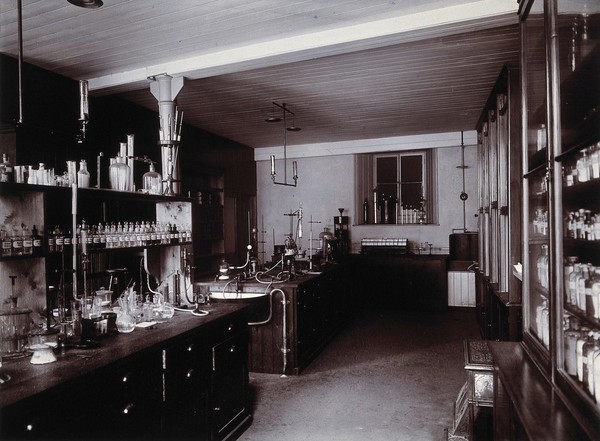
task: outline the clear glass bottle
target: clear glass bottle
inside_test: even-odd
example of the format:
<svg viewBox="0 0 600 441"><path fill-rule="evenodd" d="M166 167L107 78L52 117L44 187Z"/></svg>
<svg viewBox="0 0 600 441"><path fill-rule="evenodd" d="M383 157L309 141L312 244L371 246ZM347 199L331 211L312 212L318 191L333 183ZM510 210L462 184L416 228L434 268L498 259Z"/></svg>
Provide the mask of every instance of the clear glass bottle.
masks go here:
<svg viewBox="0 0 600 441"><path fill-rule="evenodd" d="M90 174L87 168L87 165L86 160L81 159L80 164L79 170L77 173L77 179L78 187L83 188L88 188L90 184Z"/></svg>
<svg viewBox="0 0 600 441"><path fill-rule="evenodd" d="M549 311L548 302L544 301L542 312L542 341L545 347L548 349L550 348L550 328Z"/></svg>
<svg viewBox="0 0 600 441"><path fill-rule="evenodd" d="M590 162L591 166L591 179L600 179L600 141L593 146L591 148Z"/></svg>
<svg viewBox="0 0 600 441"><path fill-rule="evenodd" d="M567 373L574 377L577 375L577 341L581 336L581 332L579 329L579 322L576 317L571 316L566 319L567 324L564 333L564 366Z"/></svg>
<svg viewBox="0 0 600 441"><path fill-rule="evenodd" d="M119 333L128 333L132 332L135 328L136 323L135 319L131 313L128 309L123 309L117 312L116 323L117 329Z"/></svg>
<svg viewBox="0 0 600 441"><path fill-rule="evenodd" d="M143 186L144 190L151 194L162 194L162 178L161 174L155 171L155 165L151 162L149 166L149 171L143 175Z"/></svg>
<svg viewBox="0 0 600 441"><path fill-rule="evenodd" d="M589 165L589 160L586 151L584 150L581 156L577 161L576 168L577 166L577 171L578 181L583 183L588 181L590 177Z"/></svg>
<svg viewBox="0 0 600 441"><path fill-rule="evenodd" d="M109 168L109 177L111 189L121 191L131 191L130 184L130 178L131 170L129 166L125 163L125 157L117 156L114 162L112 162Z"/></svg>
<svg viewBox="0 0 600 441"><path fill-rule="evenodd" d="M571 299L569 285L569 278L571 274L574 270L574 266L578 261L578 256L569 256L565 259L564 274L564 285L565 299L566 303L571 304Z"/></svg>
<svg viewBox="0 0 600 441"><path fill-rule="evenodd" d="M596 268L593 275L591 283L591 298L593 313L588 315L595 319L600 319L600 268Z"/></svg>
<svg viewBox="0 0 600 441"><path fill-rule="evenodd" d="M585 389L589 391L590 385L589 383L590 375L589 369L591 364L588 356L593 353L594 341L594 331L589 331L588 335L586 340L582 346L582 379L581 381ZM593 381L592 386L593 388Z"/></svg>

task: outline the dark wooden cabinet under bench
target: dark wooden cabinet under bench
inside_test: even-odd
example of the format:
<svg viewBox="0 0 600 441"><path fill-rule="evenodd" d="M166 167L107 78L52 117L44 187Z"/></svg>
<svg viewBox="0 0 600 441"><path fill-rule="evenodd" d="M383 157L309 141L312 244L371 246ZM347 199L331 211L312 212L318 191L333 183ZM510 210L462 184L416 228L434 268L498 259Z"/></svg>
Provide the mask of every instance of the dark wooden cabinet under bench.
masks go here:
<svg viewBox="0 0 600 441"><path fill-rule="evenodd" d="M251 422L248 388L248 310L244 305L215 305L207 307L209 315L200 317L178 311L171 320L148 330L138 329L128 334L120 334L101 341L101 347L94 349L69 349L57 355L58 362L42 365L31 365L29 357L4 362L3 372L12 378L0 386L0 439L78 439L125 439L129 440L170 439L220 440L236 438Z"/></svg>

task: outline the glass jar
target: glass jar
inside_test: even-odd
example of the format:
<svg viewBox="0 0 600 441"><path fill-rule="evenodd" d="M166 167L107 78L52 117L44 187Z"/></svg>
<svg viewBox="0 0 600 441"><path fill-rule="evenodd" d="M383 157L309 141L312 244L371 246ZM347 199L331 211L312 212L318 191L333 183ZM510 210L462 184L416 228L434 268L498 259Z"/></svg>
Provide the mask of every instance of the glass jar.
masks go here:
<svg viewBox="0 0 600 441"><path fill-rule="evenodd" d="M128 310L122 310L122 309L117 312L116 324L118 332L123 333L128 333L132 332L135 328L136 324L136 320L135 319Z"/></svg>
<svg viewBox="0 0 600 441"><path fill-rule="evenodd" d="M159 195L162 194L162 178L161 174L155 171L155 167L152 162L149 167L149 171L143 175L143 186L144 190L151 194L155 194Z"/></svg>
<svg viewBox="0 0 600 441"><path fill-rule="evenodd" d="M87 169L87 165L86 160L81 160L80 163L79 171L77 173L77 179L78 187L83 188L87 188L89 187L90 179L90 174L88 170Z"/></svg>
<svg viewBox="0 0 600 441"><path fill-rule="evenodd" d="M130 184L130 178L131 170L129 166L125 163L125 157L117 156L114 162L112 162L109 168L109 177L111 189L121 191L131 191Z"/></svg>

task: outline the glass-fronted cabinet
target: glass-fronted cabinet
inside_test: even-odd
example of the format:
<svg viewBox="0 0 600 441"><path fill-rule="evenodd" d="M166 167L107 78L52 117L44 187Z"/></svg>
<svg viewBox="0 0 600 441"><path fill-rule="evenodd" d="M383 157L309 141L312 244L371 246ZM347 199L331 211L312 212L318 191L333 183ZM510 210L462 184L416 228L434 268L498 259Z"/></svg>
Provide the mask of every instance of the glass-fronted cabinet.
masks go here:
<svg viewBox="0 0 600 441"><path fill-rule="evenodd" d="M524 345L536 363L572 406L578 420L594 434L600 433L600 2L587 0L521 0L522 60L523 99L527 111L523 114L524 164L524 322Z"/></svg>
<svg viewBox="0 0 600 441"><path fill-rule="evenodd" d="M553 24L558 36L555 47L556 62L553 66L558 94L553 116L556 120L556 137L557 203L556 222L562 221L557 235L557 291L560 302L557 317L557 381L567 390L574 391L573 399L582 400L597 418L600 414L600 1L556 0Z"/></svg>
<svg viewBox="0 0 600 441"><path fill-rule="evenodd" d="M548 146L548 110L546 96L547 87L546 78L546 47L544 10L542 1L529 2L526 20L522 21L521 46L521 68L524 111L522 124L523 128L523 166L524 170L523 191L523 235L524 239L523 262L523 284L525 295L523 304L524 322L523 338L538 361L547 372L550 368L550 319L553 300L550 295L551 290L550 227L550 198L552 182L550 178L551 160L550 150Z"/></svg>

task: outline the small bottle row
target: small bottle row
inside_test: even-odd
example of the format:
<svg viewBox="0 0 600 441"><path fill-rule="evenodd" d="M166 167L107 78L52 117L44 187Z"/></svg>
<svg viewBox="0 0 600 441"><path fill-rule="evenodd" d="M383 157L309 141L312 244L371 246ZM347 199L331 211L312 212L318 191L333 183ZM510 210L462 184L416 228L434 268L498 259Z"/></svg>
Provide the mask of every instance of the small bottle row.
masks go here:
<svg viewBox="0 0 600 441"><path fill-rule="evenodd" d="M571 316L567 316L563 325L564 333L564 367L566 372L581 385L584 390L592 397L596 404L600 406L600 331L582 325L576 317Z"/></svg>
<svg viewBox="0 0 600 441"><path fill-rule="evenodd" d="M600 267L596 267L589 263L580 263L575 255L565 258L564 275L565 302L575 308L581 311L587 317L598 320L600 319Z"/></svg>
<svg viewBox="0 0 600 441"><path fill-rule="evenodd" d="M600 240L600 213L594 213L590 210L581 208L580 210L567 212L565 216L565 222L564 231L567 238L595 241Z"/></svg>
<svg viewBox="0 0 600 441"><path fill-rule="evenodd" d="M568 164L565 164L563 173L564 177L564 183L567 187L572 186L578 183L584 183L596 179L600 179L600 141L582 150L576 160Z"/></svg>
<svg viewBox="0 0 600 441"><path fill-rule="evenodd" d="M112 222L105 225L100 223L91 225L87 225L83 219L82 223L77 228L77 243L83 245L85 240L86 249L106 249L179 244L191 242L191 230L189 226L150 221L146 221Z"/></svg>
<svg viewBox="0 0 600 441"><path fill-rule="evenodd" d="M0 231L0 237L2 248L1 257L24 256L40 256L45 253L61 253L71 250L72 245L83 244L83 237L87 249L125 248L130 247L180 244L191 242L191 230L189 226L150 221L126 222L113 222L109 225L97 224L88 226L84 220L77 228L75 237L69 229L63 229L59 224L52 228L43 236L34 224L31 230L23 223L15 223L12 227L3 225Z"/></svg>
<svg viewBox="0 0 600 441"><path fill-rule="evenodd" d="M36 256L42 255L43 251L43 240L35 225L30 230L26 224L22 223L14 223L12 226L8 225L3 225L0 230L0 237L2 248L1 257L19 256L23 255Z"/></svg>

